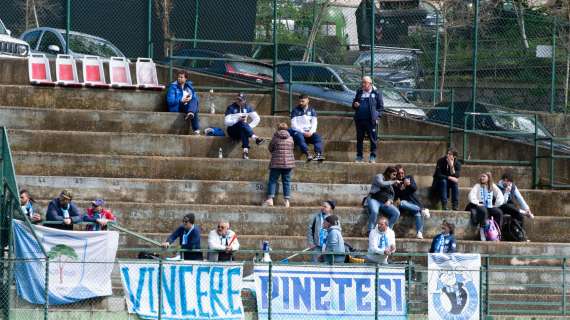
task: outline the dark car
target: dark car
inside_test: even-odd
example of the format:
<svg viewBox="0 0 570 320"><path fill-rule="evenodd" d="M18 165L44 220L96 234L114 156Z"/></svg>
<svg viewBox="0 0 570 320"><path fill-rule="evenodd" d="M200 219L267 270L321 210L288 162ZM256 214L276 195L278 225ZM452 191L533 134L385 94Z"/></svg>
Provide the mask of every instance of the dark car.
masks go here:
<svg viewBox="0 0 570 320"><path fill-rule="evenodd" d="M466 101L454 103L454 115L453 119L454 127L465 128L465 120L467 120L467 129L471 130L474 118L475 129L480 130L497 131L496 135L528 143L534 143L534 137L535 129L534 116L520 114L496 105L481 103L476 103L475 112L482 114L465 118L466 114L472 112L472 102ZM449 125L449 103L441 103L436 107L444 107L448 109L432 109L427 114L428 121ZM552 133L539 122L537 122L536 131L539 138L546 138L553 137ZM558 143L554 143L555 149L566 153L570 153L570 146ZM550 143L546 141L542 141L539 143L548 147ZM520 135L515 135L509 134L506 132L520 132Z"/></svg>
<svg viewBox="0 0 570 320"><path fill-rule="evenodd" d="M273 71L271 66L261 63L252 62L251 58L204 49L185 49L175 52L174 56L185 58L172 58L172 64L189 70L221 76L228 78L254 83L260 85L269 86L273 85ZM283 82L283 79L278 76L275 82ZM170 60L165 60L165 64L170 63Z"/></svg>

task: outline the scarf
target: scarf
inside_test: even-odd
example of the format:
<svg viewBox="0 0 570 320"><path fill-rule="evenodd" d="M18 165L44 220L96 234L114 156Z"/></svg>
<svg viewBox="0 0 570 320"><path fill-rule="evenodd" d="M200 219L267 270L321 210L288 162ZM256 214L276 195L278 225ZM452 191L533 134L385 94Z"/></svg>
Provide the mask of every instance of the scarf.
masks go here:
<svg viewBox="0 0 570 320"><path fill-rule="evenodd" d="M190 234L193 230L194 228L194 224L188 231L183 233L182 238L182 244L183 246L188 244L188 238Z"/></svg>
<svg viewBox="0 0 570 320"><path fill-rule="evenodd" d="M484 207L488 208L492 208L493 206L493 201L492 203L493 197L493 192L491 192L482 186L481 185L480 192L480 196L481 200L483 203Z"/></svg>

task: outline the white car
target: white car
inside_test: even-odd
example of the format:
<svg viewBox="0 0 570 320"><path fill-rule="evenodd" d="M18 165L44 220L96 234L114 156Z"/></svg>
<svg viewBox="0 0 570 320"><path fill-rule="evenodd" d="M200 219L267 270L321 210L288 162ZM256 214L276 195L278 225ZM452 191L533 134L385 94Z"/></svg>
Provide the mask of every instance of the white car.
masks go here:
<svg viewBox="0 0 570 320"><path fill-rule="evenodd" d="M16 38L11 37L11 32L5 26L0 19L0 57L27 57L30 51L29 46L26 42Z"/></svg>

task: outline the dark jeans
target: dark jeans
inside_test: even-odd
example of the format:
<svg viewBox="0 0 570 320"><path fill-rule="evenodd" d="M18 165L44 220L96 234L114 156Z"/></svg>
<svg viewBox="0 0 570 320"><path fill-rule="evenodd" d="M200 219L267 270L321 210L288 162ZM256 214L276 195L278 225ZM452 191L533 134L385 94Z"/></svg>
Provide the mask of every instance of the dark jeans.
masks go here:
<svg viewBox="0 0 570 320"><path fill-rule="evenodd" d="M291 186L291 173L292 169L286 169L270 168L269 179L267 189L267 194L268 198L274 198L276 194L277 190L277 182L280 175L282 181L283 187L283 191L284 199L290 199Z"/></svg>
<svg viewBox="0 0 570 320"><path fill-rule="evenodd" d="M188 112L190 112L194 113L194 118L190 120L189 120L191 124L192 130L195 131L200 129L199 118L199 108L195 105L193 105L189 107ZM181 105L180 110L184 110L185 108L186 107L182 106Z"/></svg>
<svg viewBox="0 0 570 320"><path fill-rule="evenodd" d="M476 216L476 221L478 225L483 226L489 218L490 215L498 224L501 228L503 224L503 213L501 209L493 207L494 208L487 208L480 206L471 206L470 210L472 215Z"/></svg>
<svg viewBox="0 0 570 320"><path fill-rule="evenodd" d="M511 219L515 219L519 221L522 225L524 221L523 215L521 214L519 210L515 205L509 203L505 203L507 204L504 204L499 207L502 211L505 215L506 214L510 215Z"/></svg>
<svg viewBox="0 0 570 320"><path fill-rule="evenodd" d="M254 134L252 128L246 122L238 121L237 123L227 128L227 132L230 137L234 139L240 139L242 143L242 148L249 148L249 138Z"/></svg>
<svg viewBox="0 0 570 320"><path fill-rule="evenodd" d="M356 131L357 135L357 157L363 157L363 143L365 135L368 135L370 142L370 154L376 157L377 142L377 138L376 125L374 121L368 120L355 120Z"/></svg>
<svg viewBox="0 0 570 320"><path fill-rule="evenodd" d="M440 198L440 200L442 205L442 209L445 209L447 207L448 199L448 192L451 188L451 194L452 208L457 209L459 202L458 198L459 194L459 190L458 183L453 182L447 179L442 179L437 181L436 182L435 186Z"/></svg>
<svg viewBox="0 0 570 320"><path fill-rule="evenodd" d="M315 153L321 154L323 150L322 147L322 142L321 137L317 133L313 133L311 137L306 138L302 133L296 130L290 128L288 131L293 138L295 145L299 146L300 150L305 154L308 154L308 144L313 144Z"/></svg>

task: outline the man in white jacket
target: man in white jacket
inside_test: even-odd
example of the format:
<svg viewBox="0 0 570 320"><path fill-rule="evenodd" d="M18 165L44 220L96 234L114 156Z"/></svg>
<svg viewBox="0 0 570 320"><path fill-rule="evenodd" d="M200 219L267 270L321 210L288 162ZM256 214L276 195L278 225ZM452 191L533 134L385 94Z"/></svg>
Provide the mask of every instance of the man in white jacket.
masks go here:
<svg viewBox="0 0 570 320"><path fill-rule="evenodd" d="M264 142L264 139L255 135L253 129L260 123L260 117L247 102L244 94L241 93L236 96L235 102L227 107L225 114L224 123L227 128L227 132L230 137L241 140L243 151L243 159L249 159L249 138L253 138L258 145ZM248 123L248 118L251 118L251 122Z"/></svg>
<svg viewBox="0 0 570 320"><path fill-rule="evenodd" d="M208 252L208 260L213 262L220 261L233 261L233 253L239 250L239 242L236 233L230 229L230 225L228 221L224 220L220 220L218 224L217 229L210 231L208 238L208 247L212 252Z"/></svg>
<svg viewBox="0 0 570 320"><path fill-rule="evenodd" d="M375 228L370 231L369 238L368 254L366 257L366 261L381 264L388 264L388 257L396 251L396 241L394 231L389 226L388 219L382 216L378 221L377 228Z"/></svg>

